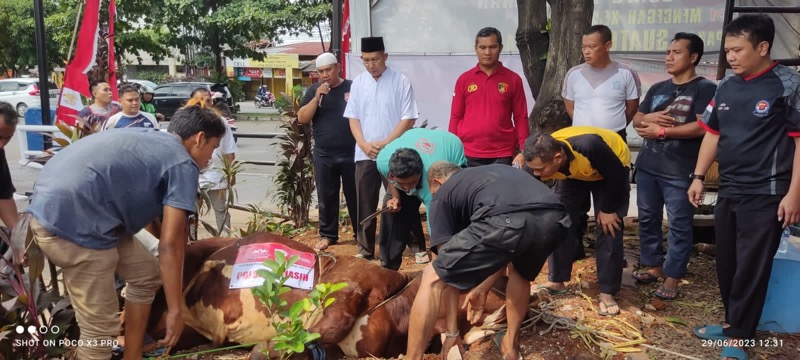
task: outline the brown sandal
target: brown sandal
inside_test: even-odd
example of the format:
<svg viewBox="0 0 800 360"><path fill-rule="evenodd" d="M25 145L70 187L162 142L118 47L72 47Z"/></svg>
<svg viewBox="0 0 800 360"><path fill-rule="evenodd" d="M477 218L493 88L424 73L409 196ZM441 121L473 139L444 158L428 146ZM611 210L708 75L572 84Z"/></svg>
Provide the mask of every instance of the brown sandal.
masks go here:
<svg viewBox="0 0 800 360"><path fill-rule="evenodd" d="M331 240L326 238L322 238L315 246L314 249L317 251L327 250L326 249L333 244Z"/></svg>

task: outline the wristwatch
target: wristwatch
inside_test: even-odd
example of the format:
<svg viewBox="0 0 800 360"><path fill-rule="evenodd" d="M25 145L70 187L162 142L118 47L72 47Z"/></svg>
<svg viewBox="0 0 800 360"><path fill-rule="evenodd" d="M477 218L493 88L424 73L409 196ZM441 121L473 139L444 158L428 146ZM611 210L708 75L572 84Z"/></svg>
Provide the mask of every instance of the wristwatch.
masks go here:
<svg viewBox="0 0 800 360"><path fill-rule="evenodd" d="M657 138L660 140L664 140L667 138L666 129L663 127L661 127L658 132L657 134Z"/></svg>
<svg viewBox="0 0 800 360"><path fill-rule="evenodd" d="M693 171L689 176L689 177L691 180L698 179L702 181L706 180L705 179L705 175L695 174Z"/></svg>

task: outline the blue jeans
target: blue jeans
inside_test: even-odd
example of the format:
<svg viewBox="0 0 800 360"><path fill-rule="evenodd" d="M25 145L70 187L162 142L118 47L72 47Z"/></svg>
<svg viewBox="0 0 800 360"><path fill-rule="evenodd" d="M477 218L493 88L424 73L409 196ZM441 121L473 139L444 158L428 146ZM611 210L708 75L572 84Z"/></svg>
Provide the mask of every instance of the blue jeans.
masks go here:
<svg viewBox="0 0 800 360"><path fill-rule="evenodd" d="M637 204L639 212L640 259L641 265L654 267L663 266L663 274L667 277L678 279L684 278L693 242L692 222L695 209L688 200L687 192L690 185L690 180L679 180L667 178L652 174L640 169L637 173ZM668 234L667 238L668 250L665 258L664 253L662 227L663 209L666 205L668 221Z"/></svg>

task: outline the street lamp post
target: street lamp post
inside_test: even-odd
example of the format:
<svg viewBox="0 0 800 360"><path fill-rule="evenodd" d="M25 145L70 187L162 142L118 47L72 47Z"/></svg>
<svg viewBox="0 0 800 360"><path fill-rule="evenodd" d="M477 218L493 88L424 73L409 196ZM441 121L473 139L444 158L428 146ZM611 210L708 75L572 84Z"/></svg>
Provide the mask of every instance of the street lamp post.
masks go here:
<svg viewBox="0 0 800 360"><path fill-rule="evenodd" d="M45 29L44 24L44 13L42 0L34 0L35 31L39 79L39 92L41 104L42 120L42 125L51 125L49 97L49 85L47 61ZM49 149L52 145L52 141L50 137L44 135L44 150Z"/></svg>

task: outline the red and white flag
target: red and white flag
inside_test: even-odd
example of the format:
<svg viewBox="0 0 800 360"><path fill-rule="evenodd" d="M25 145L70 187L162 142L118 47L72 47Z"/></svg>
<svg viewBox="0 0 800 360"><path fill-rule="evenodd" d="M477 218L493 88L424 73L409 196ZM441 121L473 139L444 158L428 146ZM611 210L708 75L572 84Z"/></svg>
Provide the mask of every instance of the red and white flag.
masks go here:
<svg viewBox="0 0 800 360"><path fill-rule="evenodd" d="M100 0L86 0L82 22L78 36L75 51L75 55L66 68L65 79L60 95L56 112L56 119L74 125L77 115L84 107L80 95L91 97L88 79L86 75L95 64L97 52L97 43L99 35L99 10Z"/></svg>
<svg viewBox="0 0 800 360"><path fill-rule="evenodd" d="M116 72L115 53L114 47L115 29L115 23L116 11L115 0L110 0L109 9L109 21L108 25L109 29L108 46L108 80L112 93L112 99L115 101L119 101Z"/></svg>
<svg viewBox="0 0 800 360"><path fill-rule="evenodd" d="M342 27L342 36L341 51L342 55L341 64L342 65L341 74L342 78L346 78L346 54L350 52L350 31L349 8L349 0L345 0L343 8Z"/></svg>

